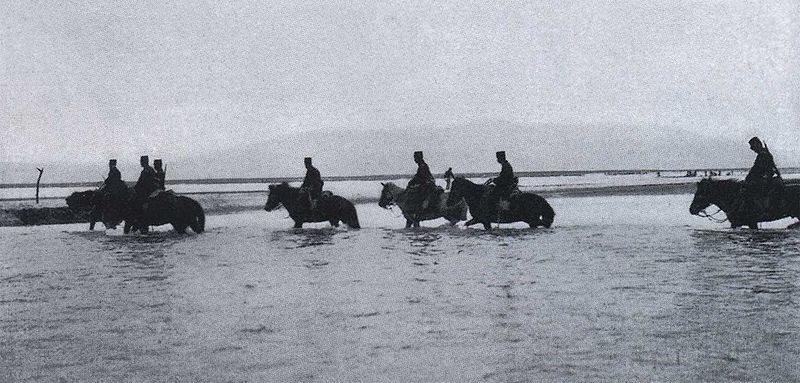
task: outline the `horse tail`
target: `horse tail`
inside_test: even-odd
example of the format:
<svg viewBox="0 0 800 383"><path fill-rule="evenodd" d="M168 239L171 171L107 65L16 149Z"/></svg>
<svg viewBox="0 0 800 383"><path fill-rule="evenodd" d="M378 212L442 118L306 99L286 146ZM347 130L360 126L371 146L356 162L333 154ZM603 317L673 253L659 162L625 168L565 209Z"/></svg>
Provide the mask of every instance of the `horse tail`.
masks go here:
<svg viewBox="0 0 800 383"><path fill-rule="evenodd" d="M340 213L342 222L348 225L348 227L355 229L361 229L358 217L357 212L353 203L346 199L342 198L341 204L341 208Z"/></svg>
<svg viewBox="0 0 800 383"><path fill-rule="evenodd" d="M544 198L540 197L542 204L541 221L545 228L550 228L554 220L555 212L551 206Z"/></svg>

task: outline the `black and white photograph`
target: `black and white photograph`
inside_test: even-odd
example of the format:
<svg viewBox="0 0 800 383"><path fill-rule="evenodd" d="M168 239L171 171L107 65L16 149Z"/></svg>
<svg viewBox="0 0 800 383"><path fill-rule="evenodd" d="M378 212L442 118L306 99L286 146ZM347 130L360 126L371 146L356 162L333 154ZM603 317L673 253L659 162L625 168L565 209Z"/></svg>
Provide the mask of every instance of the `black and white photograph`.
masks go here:
<svg viewBox="0 0 800 383"><path fill-rule="evenodd" d="M400 1L210 0L0 0L0 382L800 382L800 3L795 0Z"/></svg>

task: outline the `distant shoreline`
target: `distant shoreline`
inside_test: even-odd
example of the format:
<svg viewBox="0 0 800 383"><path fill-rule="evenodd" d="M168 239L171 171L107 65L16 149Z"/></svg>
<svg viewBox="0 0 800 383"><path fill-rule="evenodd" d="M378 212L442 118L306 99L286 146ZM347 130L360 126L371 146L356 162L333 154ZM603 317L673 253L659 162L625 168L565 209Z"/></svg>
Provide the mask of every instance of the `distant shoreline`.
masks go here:
<svg viewBox="0 0 800 383"><path fill-rule="evenodd" d="M518 171L514 173L520 177L551 177L568 176L607 175L611 176L624 175L637 175L657 173L685 173L688 169L639 169L637 170L579 170L557 171ZM303 176L296 177L270 177L236 178L181 179L168 180L166 185L196 185L219 184L267 184L284 182L302 182ZM324 179L330 181L381 181L411 178L414 174L386 174L382 175L346 176L325 176ZM75 182L41 183L40 188L67 187L97 187L101 182L93 181L79 181ZM712 171L725 173L730 172L746 172L748 168L711 168L707 169L690 169L701 174ZM456 175L469 178L494 177L498 172L475 172L471 173L456 173ZM36 183L9 183L0 185L0 189L36 187ZM800 168L783 168L781 172L788 173L800 172ZM438 178L443 178L442 172L434 175Z"/></svg>

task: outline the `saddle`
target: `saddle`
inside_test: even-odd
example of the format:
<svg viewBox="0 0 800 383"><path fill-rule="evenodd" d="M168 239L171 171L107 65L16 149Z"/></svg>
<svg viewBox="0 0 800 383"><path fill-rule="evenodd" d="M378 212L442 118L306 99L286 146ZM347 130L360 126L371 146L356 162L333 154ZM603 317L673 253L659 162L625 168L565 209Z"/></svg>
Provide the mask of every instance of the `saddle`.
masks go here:
<svg viewBox="0 0 800 383"><path fill-rule="evenodd" d="M775 177L761 182L743 182L742 187L741 194L738 201L739 205L738 211L744 215L754 217L758 220L769 220L771 217L779 215L782 210L784 210L788 202L784 193L784 184L782 179Z"/></svg>

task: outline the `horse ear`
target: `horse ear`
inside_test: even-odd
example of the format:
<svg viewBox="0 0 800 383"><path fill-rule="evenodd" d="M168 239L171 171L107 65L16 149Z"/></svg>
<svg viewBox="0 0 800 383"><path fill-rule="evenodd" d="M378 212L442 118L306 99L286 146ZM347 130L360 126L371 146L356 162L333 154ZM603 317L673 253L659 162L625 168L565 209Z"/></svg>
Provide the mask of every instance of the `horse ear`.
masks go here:
<svg viewBox="0 0 800 383"><path fill-rule="evenodd" d="M269 185L268 187L271 192L274 188L276 186L274 185Z"/></svg>

